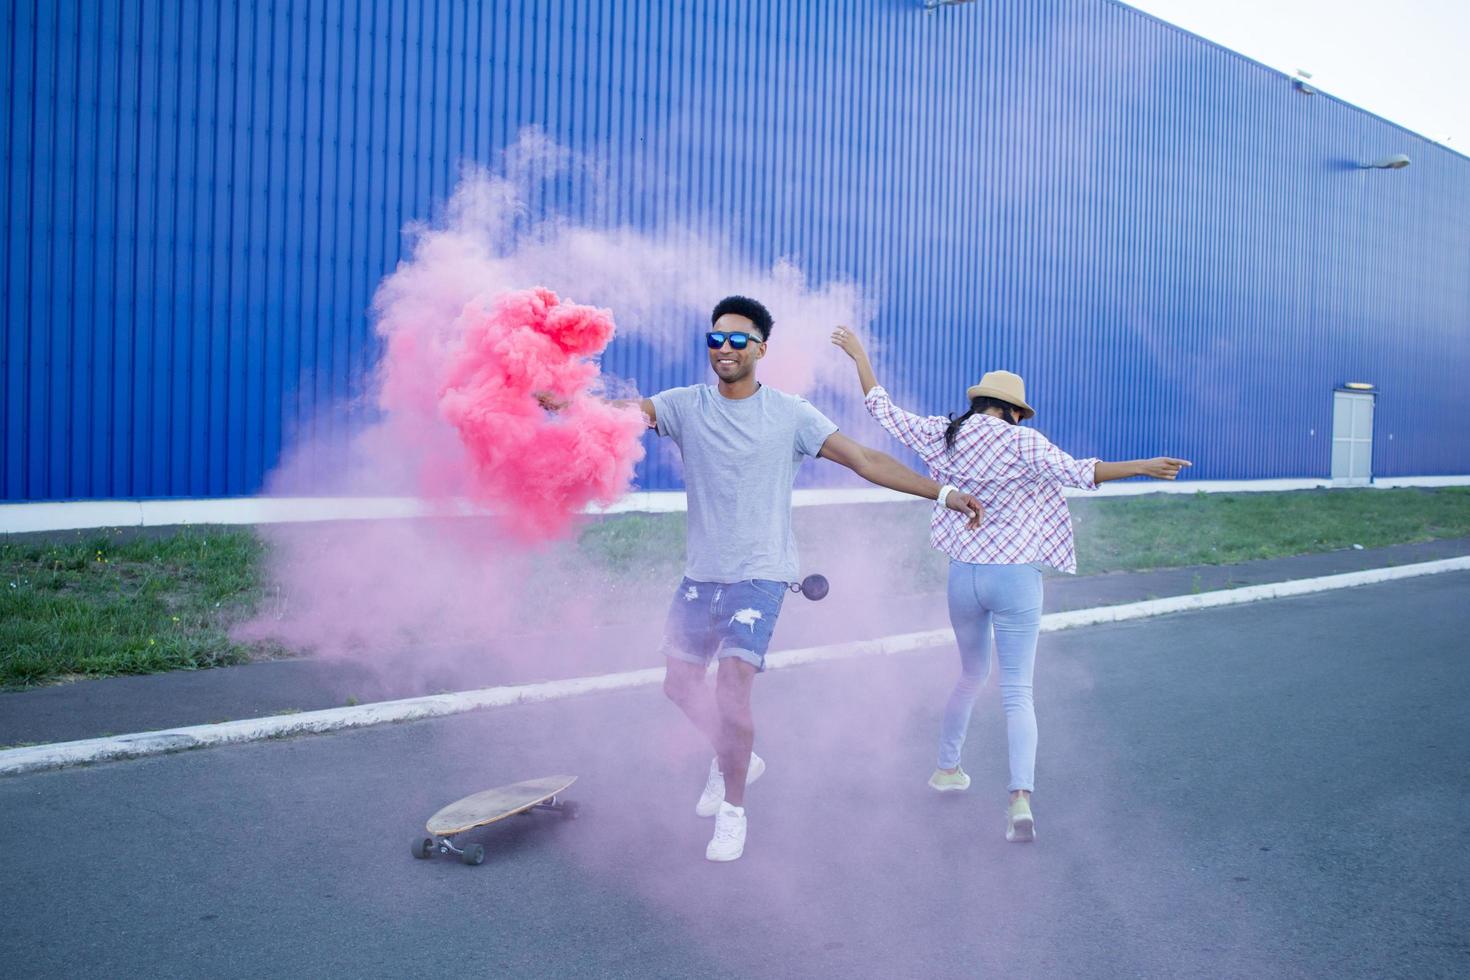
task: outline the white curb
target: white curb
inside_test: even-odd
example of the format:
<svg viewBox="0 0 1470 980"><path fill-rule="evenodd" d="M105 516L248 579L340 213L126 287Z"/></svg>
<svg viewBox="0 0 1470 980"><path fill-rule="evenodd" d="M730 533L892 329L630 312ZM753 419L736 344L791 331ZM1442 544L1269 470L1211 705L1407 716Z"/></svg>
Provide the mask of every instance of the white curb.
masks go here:
<svg viewBox="0 0 1470 980"><path fill-rule="evenodd" d="M0 776L304 734L314 734L443 716L484 709L554 700L661 683L664 671L658 667L612 674L490 688L299 713L36 746L0 750ZM1042 618L1041 631L1047 632L1342 589L1440 573L1470 570L1470 555L1448 559L1049 614ZM900 634L864 641L780 651L768 655L767 667L777 669L855 657L919 652L954 643L954 632L948 628Z"/></svg>

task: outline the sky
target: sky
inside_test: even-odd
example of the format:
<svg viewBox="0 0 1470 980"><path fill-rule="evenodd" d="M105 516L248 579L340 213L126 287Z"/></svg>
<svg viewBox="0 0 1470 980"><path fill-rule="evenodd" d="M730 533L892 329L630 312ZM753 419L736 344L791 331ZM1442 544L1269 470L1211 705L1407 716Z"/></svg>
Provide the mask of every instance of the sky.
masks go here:
<svg viewBox="0 0 1470 980"><path fill-rule="evenodd" d="M1301 69L1312 73L1311 84L1321 90L1470 156L1470 0L1125 0L1127 4L1293 76Z"/></svg>

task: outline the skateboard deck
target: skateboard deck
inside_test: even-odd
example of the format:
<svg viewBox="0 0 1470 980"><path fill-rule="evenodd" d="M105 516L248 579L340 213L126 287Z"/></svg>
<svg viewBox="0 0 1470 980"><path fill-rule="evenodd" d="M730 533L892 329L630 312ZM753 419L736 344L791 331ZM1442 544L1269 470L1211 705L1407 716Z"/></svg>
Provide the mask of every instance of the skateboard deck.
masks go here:
<svg viewBox="0 0 1470 980"><path fill-rule="evenodd" d="M476 865L484 861L484 847L479 844L470 844L460 848L452 839L455 835L502 820L513 815L528 813L538 809L556 812L568 819L574 819L580 811L576 802L557 798L578 778L570 775L559 775L524 781L479 792L445 806L428 819L425 827L431 838L414 838L411 851L417 858L427 858L437 853L458 855L465 863Z"/></svg>

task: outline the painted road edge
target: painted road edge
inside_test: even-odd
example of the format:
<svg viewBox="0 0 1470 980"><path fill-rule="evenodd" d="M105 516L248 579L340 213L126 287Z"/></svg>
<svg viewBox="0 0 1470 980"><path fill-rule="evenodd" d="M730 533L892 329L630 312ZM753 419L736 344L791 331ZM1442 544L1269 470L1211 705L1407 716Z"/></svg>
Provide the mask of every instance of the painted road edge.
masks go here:
<svg viewBox="0 0 1470 980"><path fill-rule="evenodd" d="M210 747L433 718L473 711L555 700L662 683L662 666L626 672L490 688L180 728L0 750L0 776L12 775ZM1469 555L1454 558L1055 613L1042 616L1043 633L1336 590L1456 571L1470 571ZM921 652L954 643L953 630L943 628L846 643L779 651L768 655L767 668L778 669L857 657Z"/></svg>

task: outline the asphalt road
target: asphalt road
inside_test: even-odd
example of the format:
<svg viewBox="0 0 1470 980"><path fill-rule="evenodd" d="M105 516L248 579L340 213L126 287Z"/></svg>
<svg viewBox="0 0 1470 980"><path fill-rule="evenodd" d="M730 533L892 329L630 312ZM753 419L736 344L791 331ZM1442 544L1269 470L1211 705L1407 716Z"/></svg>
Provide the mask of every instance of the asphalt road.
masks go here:
<svg viewBox="0 0 1470 980"><path fill-rule="evenodd" d="M370 730L241 746L0 780L0 957L6 977L489 976L603 977L986 976L1025 977L1444 977L1470 974L1470 574L1448 574L1379 586L1043 636L1037 677L1041 740L1035 845L1005 844L1003 722L994 689L981 700L965 755L972 791L942 798L926 790L937 718L955 666L947 652L776 671L757 681L758 747L771 769L749 792L750 836L745 859L728 866L702 860L711 824L692 815L708 756L653 689ZM537 814L484 830L485 865L413 860L408 844L432 810L478 788L558 772L577 773L578 822Z"/></svg>

